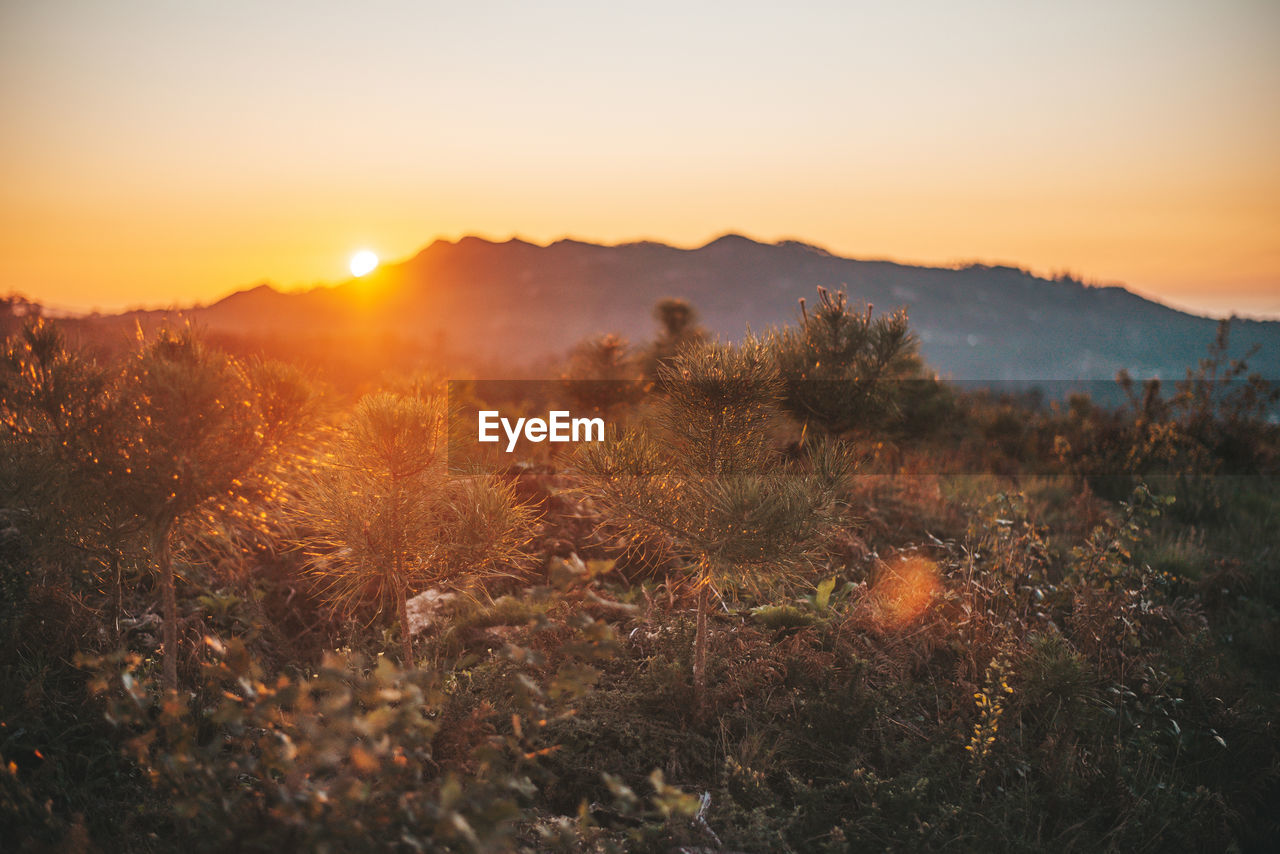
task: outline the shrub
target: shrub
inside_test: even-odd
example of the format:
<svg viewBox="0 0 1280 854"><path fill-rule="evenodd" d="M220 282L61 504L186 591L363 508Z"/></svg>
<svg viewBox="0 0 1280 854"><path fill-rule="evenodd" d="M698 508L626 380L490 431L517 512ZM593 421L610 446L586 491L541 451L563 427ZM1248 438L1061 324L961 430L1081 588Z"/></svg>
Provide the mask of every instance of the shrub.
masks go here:
<svg viewBox="0 0 1280 854"><path fill-rule="evenodd" d="M306 545L313 559L312 571L323 579L325 596L346 614L357 614L365 605L398 626L403 665L411 666L413 659L406 604L411 590L440 585L464 585L487 576L506 574L527 540L533 512L516 502L511 485L492 476L453 476L448 471L444 400L438 397L412 397L380 393L363 398L324 465L307 486L299 513L313 535Z"/></svg>
<svg viewBox="0 0 1280 854"><path fill-rule="evenodd" d="M740 583L751 570L766 568L776 576L805 555L835 516L837 490L850 470L850 458L834 448L819 449L807 471L787 471L769 443L768 426L776 412L781 385L770 352L759 342L749 341L740 346L714 345L685 350L659 371L666 398L659 416L660 429L651 436L634 430L613 442L585 446L580 456L586 491L612 514L611 522L643 537L666 539L688 563L697 593L697 617L693 669L696 702L701 709L706 693L707 614L718 583Z"/></svg>

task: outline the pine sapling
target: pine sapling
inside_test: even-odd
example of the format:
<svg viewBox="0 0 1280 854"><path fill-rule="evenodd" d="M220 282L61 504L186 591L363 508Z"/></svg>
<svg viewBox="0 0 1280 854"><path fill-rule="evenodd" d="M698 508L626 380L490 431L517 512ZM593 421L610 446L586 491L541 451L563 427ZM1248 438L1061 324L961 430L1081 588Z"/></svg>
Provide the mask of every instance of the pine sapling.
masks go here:
<svg viewBox="0 0 1280 854"><path fill-rule="evenodd" d="M760 341L749 340L740 346L713 344L683 350L659 369L659 383L666 396L652 430L629 430L614 441L584 446L578 457L587 492L605 508L611 522L641 537L665 540L684 560L693 581L697 604L692 680L699 714L705 710L707 677L707 620L712 598L723 585L743 585L767 576L770 581L801 564L834 518L838 488L851 468L848 456L829 446L818 446L802 469L789 468L770 443L770 425L777 416L782 387L772 355Z"/></svg>
<svg viewBox="0 0 1280 854"><path fill-rule="evenodd" d="M407 667L414 663L407 609L407 598L428 587L446 584L457 587L506 573L521 556L532 521L532 510L516 501L511 485L493 475L454 476L448 472L447 455L446 404L440 395L370 394L360 402L322 468L307 487L300 516L313 533L307 545L313 558L312 570L324 580L324 591L335 606L352 615L371 606L377 616L397 624L402 662Z"/></svg>

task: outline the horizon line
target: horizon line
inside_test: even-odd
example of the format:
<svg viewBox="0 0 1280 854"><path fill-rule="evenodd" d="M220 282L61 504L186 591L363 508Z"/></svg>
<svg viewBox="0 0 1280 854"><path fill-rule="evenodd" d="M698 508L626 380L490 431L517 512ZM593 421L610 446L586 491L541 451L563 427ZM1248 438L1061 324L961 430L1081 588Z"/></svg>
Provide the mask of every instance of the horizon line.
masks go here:
<svg viewBox="0 0 1280 854"><path fill-rule="evenodd" d="M1093 290L1118 289L1160 306L1195 317L1214 320L1238 319L1259 322L1280 322L1280 308L1271 313L1242 312L1238 310L1210 313L1142 292L1121 281L1106 281L1086 276L1069 268L1043 273L1014 262L976 258L967 258L944 262L918 262L887 256L854 257L840 254L820 244L797 237L784 237L771 241L751 236L742 230L730 229L715 234L701 243L685 244L648 237L639 237L612 242L582 238L566 233L544 242L529 239L514 231L501 239L484 232L468 232L455 239L437 236L412 253L397 260L380 264L378 270L409 264L439 244L458 246L467 241L477 241L494 246L519 244L539 249L548 249L565 243L604 249L653 246L684 252L698 252L728 239L739 239L758 246L770 248L795 247L820 253L833 259L869 264L882 264L928 270L960 271L978 268L1015 271L1044 282L1071 282ZM7 292L5 296L22 298L36 305L49 317L79 318L120 316L137 313L194 311L209 308L237 295L262 288L286 295L295 295L350 285L357 278L348 277L343 279L286 285L265 279L233 287L211 300L183 304L175 303L124 303L104 308L99 306L83 309L43 302L16 289Z"/></svg>

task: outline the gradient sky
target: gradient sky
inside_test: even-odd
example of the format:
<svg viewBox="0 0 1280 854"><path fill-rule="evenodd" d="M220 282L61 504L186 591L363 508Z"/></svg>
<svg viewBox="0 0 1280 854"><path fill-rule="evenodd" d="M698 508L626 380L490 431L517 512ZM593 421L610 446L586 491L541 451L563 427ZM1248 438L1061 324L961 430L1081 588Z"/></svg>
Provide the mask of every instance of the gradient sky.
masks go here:
<svg viewBox="0 0 1280 854"><path fill-rule="evenodd" d="M762 240L796 237L846 255L938 264L972 260L1016 263L1045 274L1064 269L1202 312L1280 316L1280 4L1276 0L1011 2L810 3L799 9L754 2L544 3L314 2L0 0L0 292L16 290L54 306L81 309L207 301L264 279L289 287L344 279L349 255L365 246L394 262L439 237L518 235L541 243L567 235L610 243L649 237L691 247L732 229Z"/></svg>

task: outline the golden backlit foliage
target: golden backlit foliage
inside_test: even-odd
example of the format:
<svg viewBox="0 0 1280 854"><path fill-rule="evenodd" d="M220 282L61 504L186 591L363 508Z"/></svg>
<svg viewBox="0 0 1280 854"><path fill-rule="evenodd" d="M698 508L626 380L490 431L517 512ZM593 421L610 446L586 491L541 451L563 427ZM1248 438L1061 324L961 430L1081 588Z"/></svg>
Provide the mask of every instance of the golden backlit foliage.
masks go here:
<svg viewBox="0 0 1280 854"><path fill-rule="evenodd" d="M448 472L447 403L442 396L423 389L423 394L376 393L363 398L308 482L296 512L307 533L304 543L311 574L320 580L322 594L341 612L353 616L368 611L398 623L402 656L406 665L413 659L406 607L407 598L432 586L468 587L478 578L509 574L523 555L534 513L516 500L511 484L493 475L458 476Z"/></svg>

